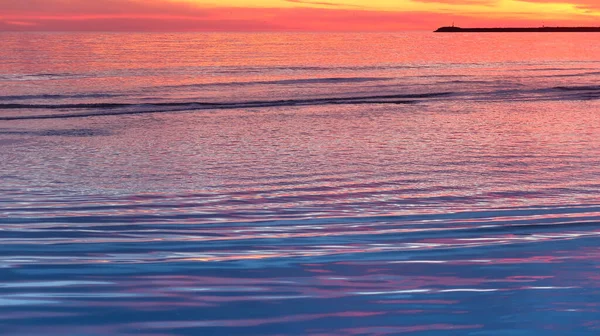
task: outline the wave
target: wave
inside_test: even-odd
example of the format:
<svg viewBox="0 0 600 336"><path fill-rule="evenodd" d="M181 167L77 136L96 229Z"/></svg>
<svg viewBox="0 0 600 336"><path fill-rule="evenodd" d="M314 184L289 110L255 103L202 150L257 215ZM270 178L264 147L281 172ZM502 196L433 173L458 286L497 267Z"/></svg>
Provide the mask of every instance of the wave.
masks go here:
<svg viewBox="0 0 600 336"><path fill-rule="evenodd" d="M101 129L81 128L76 128L72 129L50 129L35 131L18 131L10 130L6 131L0 128L0 135L18 135L41 136L46 136L79 137L83 137L106 136L113 134L106 130Z"/></svg>
<svg viewBox="0 0 600 336"><path fill-rule="evenodd" d="M301 99L273 100L262 101L228 102L219 103L213 102L187 102L134 104L126 103L94 103L72 104L0 104L0 109L36 109L59 110L97 109L93 111L81 113L54 114L0 117L0 120L47 119L88 117L93 116L103 116L129 114L140 114L162 112L172 112L190 110L229 109L294 106L332 105L383 104L413 104L424 98L432 98L448 96L453 92L439 92L437 93L412 94L378 95L354 97L344 97Z"/></svg>
<svg viewBox="0 0 600 336"><path fill-rule="evenodd" d="M52 94L30 95L16 95L0 96L0 101L23 100L35 100L42 99L46 100L59 99L76 99L99 98L110 98L119 97L123 96L118 94L98 93L90 93L88 94L74 94L70 95L58 94Z"/></svg>
<svg viewBox="0 0 600 336"><path fill-rule="evenodd" d="M72 79L85 78L90 76L81 74L63 73L41 73L37 74L18 74L0 75L0 81L30 81L49 80Z"/></svg>
<svg viewBox="0 0 600 336"><path fill-rule="evenodd" d="M440 67L444 65L436 64L420 64L416 65L400 64L392 64L388 65L339 66L253 66L226 66L216 70L212 70L212 72L225 74L236 73L246 73L250 72L255 73L262 73L275 71L276 72L282 71L289 72L289 71L296 72L310 71L311 72L329 72L333 70L340 71L353 71L384 70L395 69L399 70L406 69L424 69Z"/></svg>
<svg viewBox="0 0 600 336"><path fill-rule="evenodd" d="M493 102L508 101L532 102L539 101L571 101L594 100L600 99L600 86L593 86L560 86L541 88L524 88L520 89L514 88L489 91L485 91L461 92L461 95L475 101L495 101ZM523 87L523 84L516 83L515 86Z"/></svg>
<svg viewBox="0 0 600 336"><path fill-rule="evenodd" d="M595 69L593 68L579 67L581 68L573 67L574 68L568 67L561 68L559 67L544 67L542 68L536 68L526 69L526 71L578 71L591 70ZM509 71L522 72L523 70L521 69L513 69Z"/></svg>
<svg viewBox="0 0 600 336"><path fill-rule="evenodd" d="M260 84L281 84L285 85L294 84L308 84L323 83L327 84L332 83L332 84L343 83L355 83L375 81L383 81L392 79L394 78L382 77L354 77L350 78L340 77L332 77L328 78L320 78L298 79L294 79L280 80L270 81L254 82Z"/></svg>
<svg viewBox="0 0 600 336"><path fill-rule="evenodd" d="M563 91L600 91L600 86L594 85L590 85L592 86L558 86L553 88L553 89Z"/></svg>
<svg viewBox="0 0 600 336"><path fill-rule="evenodd" d="M34 99L38 98L59 99L71 97L102 98L113 97L117 95L105 94L69 95L41 95L9 96L0 97L0 110L40 110L61 111L58 113L0 116L0 120L47 119L77 118L99 116L123 115L168 112L279 107L333 105L386 104L413 104L421 102L427 99L446 98L476 101L521 101L525 102L538 101L562 101L595 100L600 99L600 85L589 85L559 86L540 88L527 88L521 83L509 83L516 88L495 90L478 90L472 91L468 85L472 84L501 84L501 81L478 81L452 80L444 83L448 84L467 85L463 89L425 93L397 94L379 94L351 96L264 100L256 100L225 102L205 102L201 101L129 103L121 102L61 103L62 104L48 103L34 104L9 102L1 103L3 99L15 98ZM291 84L306 83L350 82L357 81L385 80L390 78L353 77L355 78L325 78L272 81L259 83L287 83ZM389 90L392 86L382 86L381 91Z"/></svg>
<svg viewBox="0 0 600 336"><path fill-rule="evenodd" d="M331 77L327 78L316 78L294 79L289 79L266 81L255 81L235 82L213 83L207 83L189 84L179 85L163 86L163 88L186 88L195 87L218 86L236 86L259 85L287 85L310 84L329 84L352 83L357 83L392 80L394 78L384 77Z"/></svg>
<svg viewBox="0 0 600 336"><path fill-rule="evenodd" d="M599 74L600 76L600 72L596 71L591 71L593 72L573 73L562 74L545 75L539 76L537 77L546 78L556 78L575 77L598 76Z"/></svg>
<svg viewBox="0 0 600 336"><path fill-rule="evenodd" d="M473 90L469 85L506 84L502 81L484 81L455 79L437 84L459 85L455 90L405 94L367 94L350 96L264 100L254 100L231 102L210 102L194 101L172 102L140 102L130 103L126 102L50 103L31 104L11 101L18 100L86 98L90 99L118 97L124 95L95 93L68 95L40 95L0 96L0 110L43 110L60 111L61 113L0 116L0 120L79 118L84 117L188 111L230 109L281 107L291 106L344 105L375 104L411 104L422 102L428 98L446 98L465 99L473 101L571 101L600 99L600 85L551 86L543 88L527 88L521 83L506 83L515 88L495 90ZM219 85L271 84L336 83L388 80L392 78L368 77L331 77L327 78L297 79L255 82L223 83ZM395 87L383 85L380 90L385 91ZM192 84L186 86L207 85L211 84ZM87 110L79 112L75 110Z"/></svg>

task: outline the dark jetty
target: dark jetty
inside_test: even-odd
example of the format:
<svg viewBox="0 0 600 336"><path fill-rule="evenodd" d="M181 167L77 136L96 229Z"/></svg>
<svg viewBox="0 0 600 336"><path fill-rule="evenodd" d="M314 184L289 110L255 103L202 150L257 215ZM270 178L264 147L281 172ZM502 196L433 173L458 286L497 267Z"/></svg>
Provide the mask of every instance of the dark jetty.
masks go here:
<svg viewBox="0 0 600 336"><path fill-rule="evenodd" d="M488 32L553 32L600 32L600 27L549 27L527 28L462 28L454 26L449 26L438 28L435 32L451 33L474 32L479 32L483 33Z"/></svg>

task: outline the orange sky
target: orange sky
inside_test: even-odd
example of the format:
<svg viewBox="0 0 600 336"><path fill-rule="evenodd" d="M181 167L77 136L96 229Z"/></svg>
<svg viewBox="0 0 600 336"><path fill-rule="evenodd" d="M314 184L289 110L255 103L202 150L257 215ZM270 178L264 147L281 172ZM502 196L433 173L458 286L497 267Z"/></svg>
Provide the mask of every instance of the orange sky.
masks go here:
<svg viewBox="0 0 600 336"><path fill-rule="evenodd" d="M524 26L555 25L577 25L600 26L600 0L0 0L0 30L64 30L135 31L374 31L429 30L454 22L461 26Z"/></svg>

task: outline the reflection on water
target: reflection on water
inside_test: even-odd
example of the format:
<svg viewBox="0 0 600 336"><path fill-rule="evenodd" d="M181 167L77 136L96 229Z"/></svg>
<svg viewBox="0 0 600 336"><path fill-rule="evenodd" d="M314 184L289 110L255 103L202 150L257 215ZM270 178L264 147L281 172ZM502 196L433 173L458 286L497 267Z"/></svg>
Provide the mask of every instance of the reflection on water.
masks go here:
<svg viewBox="0 0 600 336"><path fill-rule="evenodd" d="M389 51L370 61L356 56L340 57L340 65L318 52L321 39L309 44L303 34L299 41L263 40L267 48L249 65L218 53L212 61L183 54L174 70L163 64L152 72L135 66L148 63L165 51L139 53L139 63L126 63L122 58L90 64L88 78L58 75L85 71L64 68L84 64L89 55L80 55L68 63L69 54L45 47L57 64L45 65L20 63L21 73L2 63L0 82L9 87L0 100L21 104L105 103L122 96L138 109L142 99L129 91L156 82L148 92L175 96L221 94L220 99L230 101L227 89L188 86L201 81L258 82L251 85L229 85L234 93L268 100L283 93L301 100L319 93L349 96L370 91L407 92L401 81L433 86L429 77L414 77L424 70L442 77L461 70L465 79L443 84L469 93L408 104L362 103L291 105L75 118L4 120L0 125L0 330L7 335L438 335L597 335L600 252L598 245L600 153L598 104L593 79L565 75L595 71L589 58L572 59L562 48L549 57L542 52L546 37L530 37L533 48L526 65L505 54L426 56L420 69L408 50L399 60ZM114 80L106 73L135 70L140 78L111 88L119 92L98 96L99 83ZM313 61L303 54L285 63L283 42L312 45ZM73 110L11 109L0 110L2 116L73 113ZM226 77L181 79L196 66L210 72L237 70ZM510 89L529 88L526 96L507 89L478 97L489 90L490 75ZM72 80L83 80L82 92L65 91L63 85ZM339 71L351 72L355 80L333 80ZM305 80L316 72L325 71L327 80ZM540 76L513 77L520 69ZM357 37L350 38L345 55L354 55L351 48ZM102 51L107 59L120 50ZM383 42L405 38L396 34ZM435 51L435 42L422 48ZM246 54L239 54L246 61L254 59ZM562 91L579 96L557 95Z"/></svg>

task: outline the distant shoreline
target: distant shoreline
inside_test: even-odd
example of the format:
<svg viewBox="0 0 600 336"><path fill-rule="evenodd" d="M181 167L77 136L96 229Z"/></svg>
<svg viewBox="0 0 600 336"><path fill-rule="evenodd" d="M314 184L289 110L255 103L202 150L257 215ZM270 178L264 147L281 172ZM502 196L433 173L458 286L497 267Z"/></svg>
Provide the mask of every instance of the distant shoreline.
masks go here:
<svg viewBox="0 0 600 336"><path fill-rule="evenodd" d="M479 32L483 33L490 32L600 32L600 27L548 27L526 28L463 28L452 26L448 26L446 27L441 27L434 31L435 32L449 33L472 32Z"/></svg>

